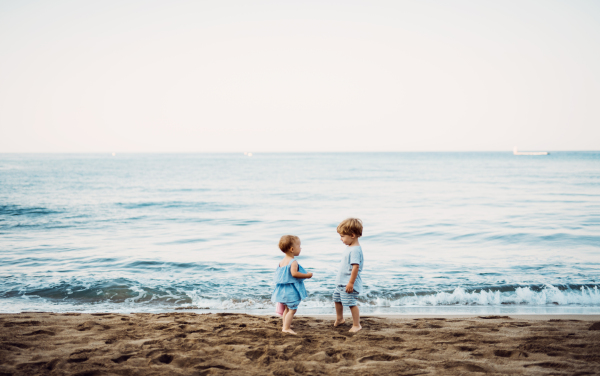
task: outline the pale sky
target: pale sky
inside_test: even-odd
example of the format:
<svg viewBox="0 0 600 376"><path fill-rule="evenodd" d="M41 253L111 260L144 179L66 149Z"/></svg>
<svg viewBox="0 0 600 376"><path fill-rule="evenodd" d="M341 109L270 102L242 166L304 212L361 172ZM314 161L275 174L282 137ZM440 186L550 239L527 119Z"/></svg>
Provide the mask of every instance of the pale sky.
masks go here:
<svg viewBox="0 0 600 376"><path fill-rule="evenodd" d="M600 0L480 1L421 0L407 1L299 1L175 1L58 1L0 0L0 152L220 152L375 151L464 151L511 150L516 144L522 150L600 150Z"/></svg>

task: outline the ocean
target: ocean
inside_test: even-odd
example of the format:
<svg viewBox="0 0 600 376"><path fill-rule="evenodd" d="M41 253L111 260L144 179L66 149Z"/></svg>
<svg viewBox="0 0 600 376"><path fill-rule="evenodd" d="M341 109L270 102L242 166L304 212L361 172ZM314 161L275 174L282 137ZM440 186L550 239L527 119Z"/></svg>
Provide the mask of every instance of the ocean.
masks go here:
<svg viewBox="0 0 600 376"><path fill-rule="evenodd" d="M310 296L300 306L298 314L333 314L332 294L339 258L344 249L335 228L346 217L359 217L365 225L361 243L365 259L363 277L365 290L359 298L361 312L376 314L422 313L471 314L502 313L600 313L600 152L552 152L546 156L514 156L511 152L416 153L186 154L0 154L0 312L42 311L63 312L160 312L184 309L193 312L238 312L274 314L274 304L270 302L272 274L283 255L277 246L281 235L292 234L301 237L302 253L296 260L315 276L305 283Z"/></svg>

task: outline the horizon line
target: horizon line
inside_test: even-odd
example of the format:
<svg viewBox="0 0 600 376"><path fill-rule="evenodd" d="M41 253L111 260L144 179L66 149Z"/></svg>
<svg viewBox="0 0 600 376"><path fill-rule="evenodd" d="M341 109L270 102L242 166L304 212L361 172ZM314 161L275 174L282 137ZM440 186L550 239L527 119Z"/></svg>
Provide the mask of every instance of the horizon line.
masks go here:
<svg viewBox="0 0 600 376"><path fill-rule="evenodd" d="M505 149L500 150L411 150L391 151L387 150L383 151L255 151L251 150L247 151L38 151L20 151L8 152L0 151L0 154L114 154L204 154L243 154L247 153L258 154L299 154L354 153L486 153L493 152L504 153L504 152L512 154L513 150ZM563 152L600 152L600 149L596 150L549 150L525 149L522 151L542 151L550 153Z"/></svg>

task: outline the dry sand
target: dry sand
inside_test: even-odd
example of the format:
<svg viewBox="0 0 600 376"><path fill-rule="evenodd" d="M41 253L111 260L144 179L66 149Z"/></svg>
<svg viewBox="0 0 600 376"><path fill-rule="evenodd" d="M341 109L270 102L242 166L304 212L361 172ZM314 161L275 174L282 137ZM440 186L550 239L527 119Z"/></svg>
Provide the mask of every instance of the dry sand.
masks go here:
<svg viewBox="0 0 600 376"><path fill-rule="evenodd" d="M322 317L298 317L293 321L299 336L282 334L280 318L239 314L205 314L183 313L155 314L86 314L23 313L0 315L0 375L219 375L296 375L423 375L427 374L454 375L475 373L506 374L600 375L600 324L598 316L562 317L466 317L362 317L363 330L356 334L348 333L349 326L333 328L331 319Z"/></svg>

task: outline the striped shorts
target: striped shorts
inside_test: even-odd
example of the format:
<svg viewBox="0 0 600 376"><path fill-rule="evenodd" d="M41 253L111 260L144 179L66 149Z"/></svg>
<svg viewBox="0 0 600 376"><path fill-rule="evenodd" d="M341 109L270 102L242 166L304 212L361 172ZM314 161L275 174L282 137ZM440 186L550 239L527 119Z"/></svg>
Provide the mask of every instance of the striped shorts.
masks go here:
<svg viewBox="0 0 600 376"><path fill-rule="evenodd" d="M337 303L342 303L343 307L344 306L352 307L357 305L357 298L359 293L355 291L351 293L347 293L345 290L347 285L338 285L335 290L333 294L333 301Z"/></svg>

